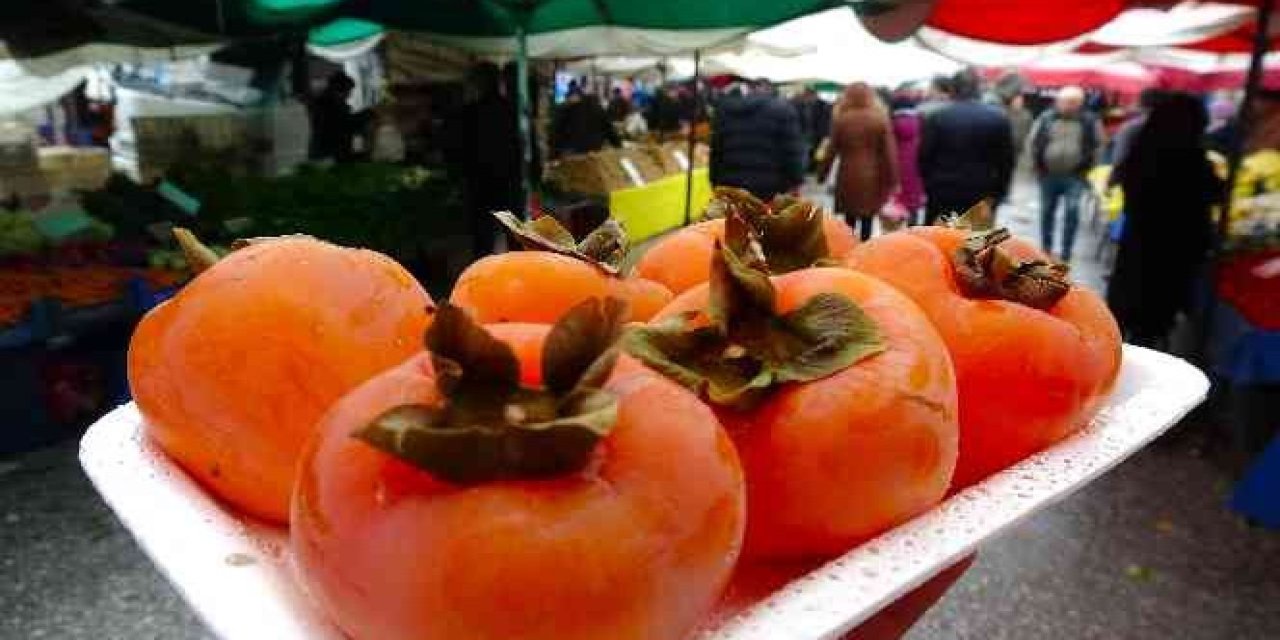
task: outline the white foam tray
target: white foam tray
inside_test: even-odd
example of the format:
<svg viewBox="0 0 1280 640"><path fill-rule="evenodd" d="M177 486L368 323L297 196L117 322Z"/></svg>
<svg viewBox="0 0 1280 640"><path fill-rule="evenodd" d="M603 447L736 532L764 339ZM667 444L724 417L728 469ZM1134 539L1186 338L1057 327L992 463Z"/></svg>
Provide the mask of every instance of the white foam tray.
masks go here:
<svg viewBox="0 0 1280 640"><path fill-rule="evenodd" d="M1088 427L1067 440L955 496L933 510L857 548L793 582L702 636L707 640L835 639L1012 525L1072 493L1149 443L1204 399L1209 383L1200 371L1175 357L1126 345L1120 379L1104 410ZM213 632L224 639L339 639L344 636L306 599L291 577L285 531L242 518L213 500L143 436L141 417L132 404L120 407L94 424L81 441L80 460L87 474L126 528Z"/></svg>

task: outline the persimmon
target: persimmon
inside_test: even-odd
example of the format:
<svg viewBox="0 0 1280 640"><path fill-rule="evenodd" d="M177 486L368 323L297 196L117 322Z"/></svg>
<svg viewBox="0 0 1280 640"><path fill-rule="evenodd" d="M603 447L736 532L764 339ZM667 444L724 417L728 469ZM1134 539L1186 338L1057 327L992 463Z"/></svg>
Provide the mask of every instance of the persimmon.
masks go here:
<svg viewBox="0 0 1280 640"><path fill-rule="evenodd" d="M837 554L935 506L947 491L957 454L956 393L951 362L936 331L916 305L886 283L845 268L810 268L769 278L759 257L738 257L743 248L720 245L714 255L711 280L678 296L651 324L630 333L624 342L628 355L696 391L710 403L736 445L746 473L749 517L744 551L745 557L777 559Z"/></svg>
<svg viewBox="0 0 1280 640"><path fill-rule="evenodd" d="M468 266L460 276L451 294L450 301L468 311L482 324L516 322L553 323L569 309L587 299L615 296L629 303L628 320L646 321L671 300L672 294L664 285L642 278L626 276L619 267L626 251L625 233L615 220L610 220L579 242L551 216L542 216L524 225L508 212L498 212L494 214L526 249L485 257Z"/></svg>
<svg viewBox="0 0 1280 640"><path fill-rule="evenodd" d="M846 264L889 282L919 304L938 329L954 360L959 388L961 444L955 480L956 489L970 485L1074 433L1096 414L1118 375L1121 359L1121 333L1103 301L1093 292L1067 281L1067 266L1054 263L1029 244L1012 238L1004 228L980 233L940 227L920 227L879 237L856 248Z"/></svg>
<svg viewBox="0 0 1280 640"><path fill-rule="evenodd" d="M185 235L187 245L206 265L217 260L169 300L143 317L129 343L128 370L132 394L146 422L146 433L166 453L213 494L250 515L279 523L287 520L296 463L307 438L331 403L370 377L404 360L419 350L421 337L429 322L430 297L408 272L390 258L371 251L344 248L302 236L259 241L219 259L192 246L193 238Z"/></svg>
<svg viewBox="0 0 1280 640"><path fill-rule="evenodd" d="M767 205L748 192L730 187L719 187L708 209L707 216L719 216L681 229L663 238L647 250L636 264L635 272L640 277L663 284L676 295L708 280L715 243L724 239L726 212L731 209L757 226L764 252L773 272L784 272L813 265L823 260L843 258L857 243L857 238L847 224L804 201L782 196Z"/></svg>
<svg viewBox="0 0 1280 640"><path fill-rule="evenodd" d="M745 524L744 480L734 449L711 411L690 392L648 371L611 372L616 350L609 348L624 320L621 303L591 299L573 308L555 325L477 325L458 307L442 304L427 337L428 350L356 389L332 407L301 463L290 536L302 583L347 634L357 640L442 638L556 640L684 638L714 606L737 560Z"/></svg>

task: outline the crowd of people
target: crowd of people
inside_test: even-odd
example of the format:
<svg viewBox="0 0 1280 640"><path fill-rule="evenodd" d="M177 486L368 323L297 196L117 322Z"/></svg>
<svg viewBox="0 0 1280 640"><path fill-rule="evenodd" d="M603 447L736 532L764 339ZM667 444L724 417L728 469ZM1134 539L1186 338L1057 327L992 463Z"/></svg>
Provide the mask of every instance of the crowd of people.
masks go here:
<svg viewBox="0 0 1280 640"><path fill-rule="evenodd" d="M903 224L932 224L984 200L996 205L1007 199L1019 157L1034 174L1039 190L1040 246L1048 256L1069 264L1073 257L1089 171L1101 162L1113 165L1111 183L1124 188L1125 220L1106 297L1130 342L1163 346L1179 313L1191 310L1193 288L1201 275L1212 239L1211 211L1224 192L1205 151L1228 147L1235 130L1230 103L1215 101L1211 120L1203 96L1161 91L1145 91L1134 114L1109 138L1098 106L1081 87L1062 87L1050 103L1033 115L1022 89L983 88L978 76L968 71L937 81L924 92L909 85L888 93L858 82L846 87L827 121L806 91L789 105L775 96L767 81L753 83L749 95L722 98L717 104L711 139L711 179L713 184L741 187L764 199L800 188L806 166L815 166L820 176L829 174L836 210L867 240L877 218L886 229ZM807 157L819 148L827 161L811 165Z"/></svg>
<svg viewBox="0 0 1280 640"><path fill-rule="evenodd" d="M1190 308L1192 283L1199 277L1211 239L1210 208L1221 199L1222 186L1205 156L1208 149L1229 146L1236 131L1230 103L1214 102L1209 110L1202 96L1145 91L1127 120L1107 131L1097 93L1066 86L1046 101L1020 82L983 83L975 72L964 71L922 87L911 83L890 91L855 82L833 102L824 101L813 88L805 88L788 100L767 79L728 85L716 91L682 82L647 88L638 84L612 88L606 95L573 81L551 114L547 148L552 158L621 145L624 139L672 139L705 132L710 144L709 175L712 185L740 187L767 201L778 194L799 192L808 178L829 186L835 209L866 240L879 228L935 223L985 200L995 206L1007 200L1020 159L1039 187L1040 246L1053 259L1070 264L1074 256L1083 196L1089 193L1088 172L1099 163L1114 166L1110 179L1126 193L1125 220L1107 298L1131 342L1160 345L1178 313ZM489 143L470 145L467 174L476 176L469 188L476 210L518 207L518 188L494 189L493 184L518 185L519 168L514 125L514 110L509 97L501 97L497 75L493 74L459 126L459 135ZM477 222L478 251L487 253L494 230L485 222Z"/></svg>

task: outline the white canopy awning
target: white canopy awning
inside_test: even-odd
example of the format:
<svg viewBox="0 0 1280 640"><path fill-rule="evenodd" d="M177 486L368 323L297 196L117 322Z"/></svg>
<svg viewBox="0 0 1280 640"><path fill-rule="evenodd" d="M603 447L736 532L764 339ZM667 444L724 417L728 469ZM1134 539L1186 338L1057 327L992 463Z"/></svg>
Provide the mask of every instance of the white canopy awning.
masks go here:
<svg viewBox="0 0 1280 640"><path fill-rule="evenodd" d="M842 7L793 20L752 34L748 39L751 44L774 47L801 42L813 47L810 52L792 56L767 55L760 49L712 56L713 63L745 77L764 77L779 82L801 82L826 81L844 84L860 81L875 85L889 86L957 71L961 64L928 50L909 40L893 44L885 43L869 33L853 13Z"/></svg>
<svg viewBox="0 0 1280 640"><path fill-rule="evenodd" d="M90 69L84 66L67 68L58 73L48 76L33 75L13 60L0 60L0 119L34 109L57 100L72 90L87 78Z"/></svg>

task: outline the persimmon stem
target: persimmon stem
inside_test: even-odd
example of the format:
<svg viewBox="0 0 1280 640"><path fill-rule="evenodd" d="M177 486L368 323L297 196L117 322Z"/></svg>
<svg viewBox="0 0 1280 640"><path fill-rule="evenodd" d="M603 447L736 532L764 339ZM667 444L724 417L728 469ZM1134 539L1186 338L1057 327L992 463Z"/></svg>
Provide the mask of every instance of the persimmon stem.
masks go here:
<svg viewBox="0 0 1280 640"><path fill-rule="evenodd" d="M213 266L220 259L218 255L200 241L194 233L185 228L175 227L172 231L174 238L183 252L189 266L194 273L198 274Z"/></svg>
<svg viewBox="0 0 1280 640"><path fill-rule="evenodd" d="M1041 310L1049 309L1068 293L1071 286L1067 279L1068 269L1066 264L1041 260L1019 260L1000 245L1012 237L1004 227L988 231L972 233L955 253L953 259L957 284L964 294L974 298L1003 299Z"/></svg>
<svg viewBox="0 0 1280 640"><path fill-rule="evenodd" d="M542 347L543 388L524 387L519 382L519 362L514 350L471 319L465 311L446 302L439 307L426 337L435 373L434 382L444 400L433 405L409 404L394 407L352 435L357 439L427 471L442 480L463 485L499 480L549 478L579 471L587 465L598 441L607 436L617 421L617 397L603 388L619 353L614 345L623 328L625 305L620 299L590 299L574 307L552 327Z"/></svg>

